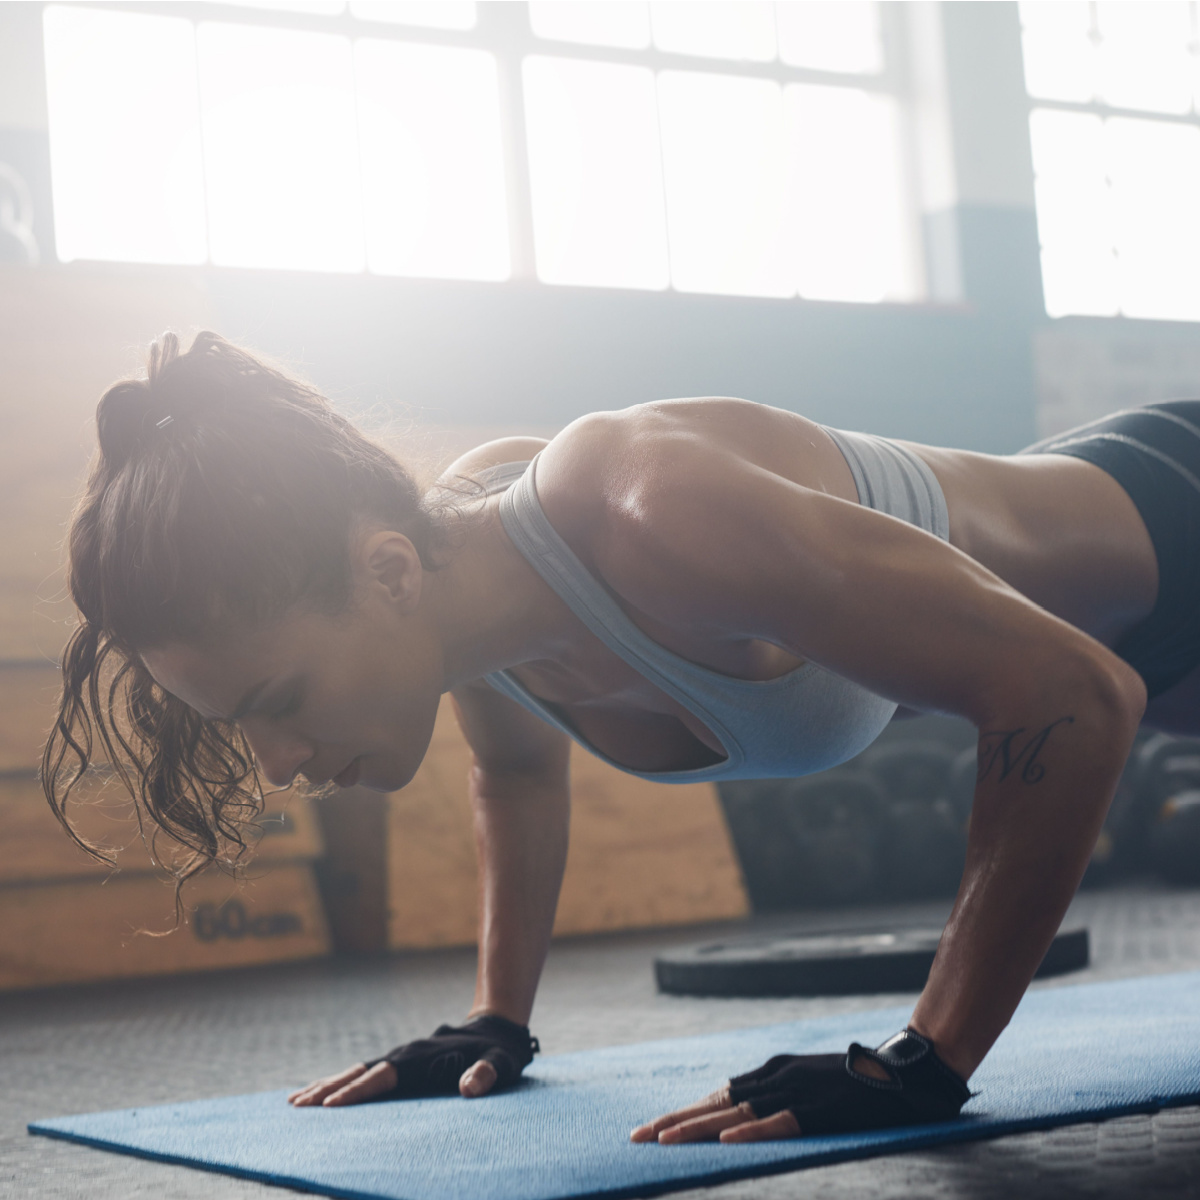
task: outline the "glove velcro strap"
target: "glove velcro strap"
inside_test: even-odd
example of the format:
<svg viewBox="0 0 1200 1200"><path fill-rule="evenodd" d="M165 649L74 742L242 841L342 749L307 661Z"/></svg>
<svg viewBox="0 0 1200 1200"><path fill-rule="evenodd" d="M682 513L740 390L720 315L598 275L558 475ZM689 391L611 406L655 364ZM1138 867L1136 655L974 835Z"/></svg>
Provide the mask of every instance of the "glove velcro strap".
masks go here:
<svg viewBox="0 0 1200 1200"><path fill-rule="evenodd" d="M931 1041L910 1028L895 1035L873 1050L853 1042L846 1056L846 1071L860 1084L880 1090L901 1093L924 1108L944 1110L956 1114L973 1094L963 1079L939 1058ZM888 1073L889 1080L882 1080L855 1070L853 1064L861 1056L876 1063Z"/></svg>
<svg viewBox="0 0 1200 1200"><path fill-rule="evenodd" d="M853 1043L845 1054L777 1055L754 1071L729 1080L728 1095L733 1105L746 1104L759 1119L787 1109L795 1118L801 1134L816 1135L952 1120L971 1093L964 1082L936 1056L931 1041L910 1030L895 1036L874 1050ZM854 1069L862 1057L882 1067L883 1079Z"/></svg>
<svg viewBox="0 0 1200 1200"><path fill-rule="evenodd" d="M516 1059L521 1069L528 1065L541 1048L537 1038L531 1035L529 1028L498 1015L487 1014L472 1019L459 1028L440 1026L436 1034L470 1032L492 1039Z"/></svg>
<svg viewBox="0 0 1200 1200"><path fill-rule="evenodd" d="M441 1025L427 1038L403 1044L366 1064L369 1068L385 1062L396 1070L396 1086L386 1095L396 1097L456 1094L463 1072L476 1062L487 1061L496 1071L496 1087L507 1087L514 1083L540 1049L537 1039L531 1036L527 1027L495 1015L484 1015L470 1020L460 1027Z"/></svg>

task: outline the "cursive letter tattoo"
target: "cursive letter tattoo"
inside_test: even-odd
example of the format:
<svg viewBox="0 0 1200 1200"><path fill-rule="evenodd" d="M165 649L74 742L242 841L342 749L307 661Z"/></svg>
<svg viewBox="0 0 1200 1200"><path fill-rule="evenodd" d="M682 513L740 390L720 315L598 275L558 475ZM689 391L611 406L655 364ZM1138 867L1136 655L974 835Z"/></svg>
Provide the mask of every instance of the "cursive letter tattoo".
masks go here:
<svg viewBox="0 0 1200 1200"><path fill-rule="evenodd" d="M1063 716L1028 738L1023 745L1018 746L1018 738L1027 731L1023 726L1011 731L980 732L977 782L981 782L992 774L994 768L999 765L998 781L1002 782L1020 767L1019 779L1028 786L1039 782L1045 777L1045 765L1037 761L1038 757L1052 731L1062 724L1074 722L1074 716Z"/></svg>

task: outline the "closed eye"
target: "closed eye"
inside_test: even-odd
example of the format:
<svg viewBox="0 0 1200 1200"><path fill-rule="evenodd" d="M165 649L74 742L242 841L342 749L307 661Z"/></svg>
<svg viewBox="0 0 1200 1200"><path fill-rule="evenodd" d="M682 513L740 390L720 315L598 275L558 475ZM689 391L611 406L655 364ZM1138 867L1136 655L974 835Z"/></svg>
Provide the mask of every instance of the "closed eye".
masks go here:
<svg viewBox="0 0 1200 1200"><path fill-rule="evenodd" d="M283 706L271 713L272 719L283 719L287 717L292 716L299 712L303 702L303 692L297 689L291 696Z"/></svg>

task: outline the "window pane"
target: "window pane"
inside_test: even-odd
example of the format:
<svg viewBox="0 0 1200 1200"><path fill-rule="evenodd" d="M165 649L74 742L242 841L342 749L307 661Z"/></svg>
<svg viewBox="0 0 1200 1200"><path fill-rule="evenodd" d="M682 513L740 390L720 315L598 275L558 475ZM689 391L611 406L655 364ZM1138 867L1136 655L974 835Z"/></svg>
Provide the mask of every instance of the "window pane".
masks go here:
<svg viewBox="0 0 1200 1200"><path fill-rule="evenodd" d="M371 270L380 273L447 278L506 279L510 272L507 218L495 58L481 51L361 39L355 49L368 262Z"/></svg>
<svg viewBox="0 0 1200 1200"><path fill-rule="evenodd" d="M534 57L524 62L524 81L536 258L539 279L551 283L656 289L667 287L669 276L654 77L647 68Z"/></svg>
<svg viewBox="0 0 1200 1200"><path fill-rule="evenodd" d="M201 263L207 255L192 23L179 19L96 9L50 7L45 10L45 43L55 228L58 257L65 262L78 258L165 263Z"/></svg>
<svg viewBox="0 0 1200 1200"><path fill-rule="evenodd" d="M1097 116L1035 109L1029 120L1035 177L1035 191L1046 310L1051 317L1069 314L1115 315L1118 310L1116 258L1114 254L1111 203L1105 160L1103 121Z"/></svg>
<svg viewBox="0 0 1200 1200"><path fill-rule="evenodd" d="M1060 0L1022 0L1019 6L1021 22L1025 79L1028 93L1034 97L1067 101L1088 102L1094 98L1098 65L1096 49L1091 36L1091 6L1084 2L1064 2Z"/></svg>
<svg viewBox="0 0 1200 1200"><path fill-rule="evenodd" d="M864 302L908 298L913 294L902 199L897 106L894 100L853 89L790 84L784 91L794 199L788 208L795 226L796 282L801 297Z"/></svg>
<svg viewBox="0 0 1200 1200"><path fill-rule="evenodd" d="M476 4L471 0L423 0L350 0L350 12L355 17L365 20L451 29L473 29L477 20Z"/></svg>
<svg viewBox="0 0 1200 1200"><path fill-rule="evenodd" d="M212 260L219 265L358 271L363 265L361 199L349 40L336 36L275 29L203 23L198 30L200 85Z"/></svg>
<svg viewBox="0 0 1200 1200"><path fill-rule="evenodd" d="M879 4L850 0L836 2L788 2L776 4L780 58L791 65L821 70L860 73L877 73L883 70L884 60Z"/></svg>
<svg viewBox="0 0 1200 1200"><path fill-rule="evenodd" d="M771 296L795 295L786 230L788 222L787 175L781 88L772 81L668 71L660 74L658 85L672 280L679 290Z"/></svg>
<svg viewBox="0 0 1200 1200"><path fill-rule="evenodd" d="M1111 185L1121 311L1130 316L1164 319L1200 320L1200 225L1196 215L1200 208L1200 128L1140 120L1114 119L1106 122L1105 143Z"/></svg>
<svg viewBox="0 0 1200 1200"><path fill-rule="evenodd" d="M532 31L539 37L563 41L639 49L650 45L649 4L617 0L606 2L590 2L586 0L553 0L544 3L533 0L528 4Z"/></svg>
<svg viewBox="0 0 1200 1200"><path fill-rule="evenodd" d="M698 56L753 61L770 61L776 57L776 37L774 5L745 0L741 2L658 2L650 4L654 44L661 50Z"/></svg>
<svg viewBox="0 0 1200 1200"><path fill-rule="evenodd" d="M1191 18L1188 3L1155 1L1151 3L1099 3L1096 7L1102 41L1100 51L1100 98L1111 105L1161 112L1184 113L1191 110L1192 62L1189 46L1192 39Z"/></svg>
<svg viewBox="0 0 1200 1200"><path fill-rule="evenodd" d="M221 2L244 7L291 12L297 12L314 15L338 15L345 10L347 0L221 0Z"/></svg>

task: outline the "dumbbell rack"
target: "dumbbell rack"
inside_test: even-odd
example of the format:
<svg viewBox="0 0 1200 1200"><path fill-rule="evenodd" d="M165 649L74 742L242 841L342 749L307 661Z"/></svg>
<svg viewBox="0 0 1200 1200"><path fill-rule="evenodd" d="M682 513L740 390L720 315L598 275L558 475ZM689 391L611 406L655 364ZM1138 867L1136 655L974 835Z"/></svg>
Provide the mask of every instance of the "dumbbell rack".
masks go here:
<svg viewBox="0 0 1200 1200"><path fill-rule="evenodd" d="M739 781L720 785L721 800L754 907L759 912L953 896L961 876L976 775L975 732L967 722L941 717L922 717L893 724L870 749L840 767L801 779ZM1139 733L1084 878L1084 886L1100 886L1147 874L1178 886L1200 885L1200 740L1146 732Z"/></svg>

